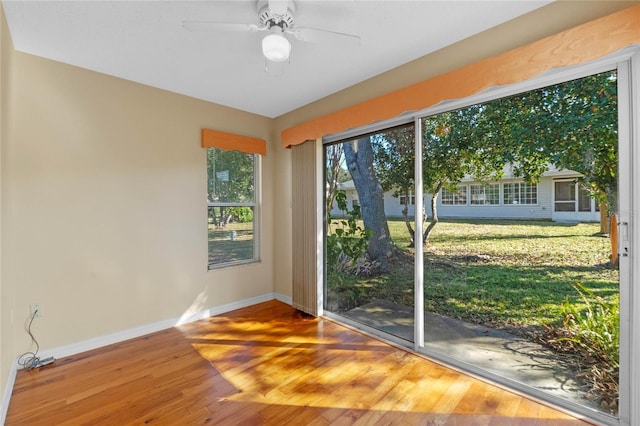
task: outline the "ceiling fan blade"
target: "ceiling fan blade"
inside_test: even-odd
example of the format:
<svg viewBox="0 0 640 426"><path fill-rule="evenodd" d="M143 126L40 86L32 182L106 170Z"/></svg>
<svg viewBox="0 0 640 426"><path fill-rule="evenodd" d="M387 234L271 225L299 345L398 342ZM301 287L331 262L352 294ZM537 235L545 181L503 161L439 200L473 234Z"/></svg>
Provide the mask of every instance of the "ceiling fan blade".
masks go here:
<svg viewBox="0 0 640 426"><path fill-rule="evenodd" d="M265 27L260 27L254 24L234 23L227 23L204 21L184 21L181 26L186 30L196 32L256 32L268 29Z"/></svg>
<svg viewBox="0 0 640 426"><path fill-rule="evenodd" d="M361 41L360 36L332 31L309 28L296 28L285 32L292 34L297 39L305 42L318 43L326 42L347 43L359 46Z"/></svg>

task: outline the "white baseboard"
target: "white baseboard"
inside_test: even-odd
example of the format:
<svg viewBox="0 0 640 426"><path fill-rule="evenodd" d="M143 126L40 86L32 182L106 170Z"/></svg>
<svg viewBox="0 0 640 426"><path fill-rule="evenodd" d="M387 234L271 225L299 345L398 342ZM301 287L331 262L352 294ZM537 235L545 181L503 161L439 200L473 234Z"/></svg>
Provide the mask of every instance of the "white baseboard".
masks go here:
<svg viewBox="0 0 640 426"><path fill-rule="evenodd" d="M292 305L292 297L290 296L286 296L279 293L274 293L274 299L275 299L289 305Z"/></svg>
<svg viewBox="0 0 640 426"><path fill-rule="evenodd" d="M15 382L17 372L18 368L18 363L16 358L9 372L9 374L4 390L2 397L2 402L0 408L0 425L4 425L9 406L10 401L12 394Z"/></svg>
<svg viewBox="0 0 640 426"><path fill-rule="evenodd" d="M287 304L291 305L291 297L272 292L262 295L192 313L185 314L177 318L173 318L125 330L46 350L42 350L38 355L42 358L52 357L59 358L66 357L120 342L195 321L207 318L260 303L275 299ZM17 359L13 365L3 393L0 415L0 425L4 425L13 389L18 368Z"/></svg>
<svg viewBox="0 0 640 426"><path fill-rule="evenodd" d="M60 358L73 355L145 335L171 328L175 326L189 323L253 305L278 298L275 293L272 292L239 301L190 313L185 314L180 317L168 319L118 332L85 340L83 341L47 350L42 350L40 356L44 358L52 356L56 358Z"/></svg>

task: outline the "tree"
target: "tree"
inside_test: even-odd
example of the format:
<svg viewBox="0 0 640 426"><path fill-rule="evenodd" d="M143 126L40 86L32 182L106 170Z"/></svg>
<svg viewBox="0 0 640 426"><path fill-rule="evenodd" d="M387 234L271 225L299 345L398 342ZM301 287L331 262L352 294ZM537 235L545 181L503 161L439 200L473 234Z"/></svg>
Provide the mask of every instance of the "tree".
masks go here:
<svg viewBox="0 0 640 426"><path fill-rule="evenodd" d="M330 212L334 203L336 192L338 188L338 184L345 181L345 177L348 176L348 172L343 168L344 163L343 144L335 144L327 147L325 151L326 167L326 208L327 212Z"/></svg>
<svg viewBox="0 0 640 426"><path fill-rule="evenodd" d="M458 184L466 175L473 175L475 179L482 181L492 178L499 178L504 166L504 159L499 142L487 145L490 138L480 136L482 129L476 128L478 117L482 112L482 105L474 105L469 107L424 118L423 123L423 191L431 196L431 219L422 236L422 244L427 243L430 234L438 222L437 200L442 188L457 191ZM413 126L406 126L372 136L372 144L374 148L376 171L385 190L394 190L394 196L403 195L407 201L414 186L414 163L415 159ZM408 204L404 204L403 213L407 229L411 237L411 246L415 245L415 234L408 216ZM423 205L422 200L416 200L416 208Z"/></svg>
<svg viewBox="0 0 640 426"><path fill-rule="evenodd" d="M414 247L415 233L408 214L411 194L414 187L414 166L415 158L414 143L415 137L413 125L391 130L371 136L371 143L374 154L374 166L381 185L384 191L393 190L393 197L403 197L405 202L402 212L406 227L411 239L410 247ZM423 204L416 200L416 206Z"/></svg>
<svg viewBox="0 0 640 426"><path fill-rule="evenodd" d="M484 182L501 178L504 169L505 161L500 141L485 135L486 129L477 126L483 112L483 105L478 104L464 108L432 116L423 119L423 183L425 193L432 194L431 202L432 218L423 235L423 243L427 242L430 234L438 222L437 209L437 199L442 188L457 192L459 183L466 177L471 176L477 181Z"/></svg>
<svg viewBox="0 0 640 426"><path fill-rule="evenodd" d="M557 167L571 169L579 172L584 176L580 180L583 185L590 189L593 198L606 208L608 218L617 208L618 129L617 110L617 80L615 71L590 76L555 87L557 91L556 97L563 100L555 114L564 120L560 137L560 150L552 160Z"/></svg>
<svg viewBox="0 0 640 426"><path fill-rule="evenodd" d="M244 203L253 201L255 191L254 172L254 155L241 152L224 150L217 148L207 148L207 177L208 201L219 203ZM214 223L225 226L232 218L233 209L222 206L219 209L220 217L215 217L215 210L210 208L210 214L214 215ZM236 208L235 212L247 220L248 212Z"/></svg>
<svg viewBox="0 0 640 426"><path fill-rule="evenodd" d="M612 71L598 74L501 99L484 104L484 111L478 125L486 134L503 141L504 158L514 165L516 173L529 181L537 181L551 163L558 169L571 169L584 175L578 180L590 191L593 198L607 210L607 216L617 208L617 165L618 161L617 108L617 91L616 72Z"/></svg>
<svg viewBox="0 0 640 426"><path fill-rule="evenodd" d="M616 77L612 71L560 84L423 118L423 192L432 194L431 202L432 218L422 237L423 244L427 242L430 234L438 222L437 199L443 187L456 192L460 182L468 175L481 182L500 179L505 165L510 163L514 168L514 174L532 183L537 182L550 165L563 169L570 169L582 174L581 183L590 189L593 197L613 212L617 201L617 118ZM382 206L382 190L394 190L394 196L404 196L407 201L414 186L414 165L415 157L412 125L387 131L344 145L348 168L352 175L363 209L363 218L369 218L372 228L378 225L365 210L365 202L369 204L379 199ZM408 215L408 205L404 206L403 215L413 243L415 236ZM353 149L352 145L358 146L361 152ZM381 227L378 236L385 231Z"/></svg>
<svg viewBox="0 0 640 426"><path fill-rule="evenodd" d="M388 267L388 259L395 251L389 230L384 209L383 189L379 182L374 169L374 157L369 136L349 142L343 143L346 164L354 183L358 196L363 222L366 229L370 230L371 234L367 253L370 259L379 262L383 270Z"/></svg>

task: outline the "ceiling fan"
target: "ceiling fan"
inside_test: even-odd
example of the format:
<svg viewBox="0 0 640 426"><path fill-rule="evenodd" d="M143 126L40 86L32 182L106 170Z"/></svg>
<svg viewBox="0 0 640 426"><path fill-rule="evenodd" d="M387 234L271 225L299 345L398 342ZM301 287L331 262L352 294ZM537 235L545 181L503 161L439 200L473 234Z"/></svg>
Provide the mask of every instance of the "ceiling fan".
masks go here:
<svg viewBox="0 0 640 426"><path fill-rule="evenodd" d="M287 36L291 36L298 40L305 42L325 42L334 41L360 43L360 37L351 34L312 28L295 27L295 14L296 8L293 0L257 0L257 24L202 21L184 21L182 25L187 31L210 31L255 33L262 32L268 33L262 38L262 53L267 60L275 62L283 62L289 59L291 48L291 44Z"/></svg>

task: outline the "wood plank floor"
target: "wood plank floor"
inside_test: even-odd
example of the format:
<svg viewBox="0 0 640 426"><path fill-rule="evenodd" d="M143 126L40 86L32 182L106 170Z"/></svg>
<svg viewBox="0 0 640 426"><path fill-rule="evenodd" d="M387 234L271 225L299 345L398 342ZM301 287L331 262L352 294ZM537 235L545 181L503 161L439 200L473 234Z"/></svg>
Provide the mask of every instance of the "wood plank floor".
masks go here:
<svg viewBox="0 0 640 426"><path fill-rule="evenodd" d="M247 308L59 360L52 367L18 372L6 421L6 425L115 425L138 424L181 425L215 424L220 425L442 425L576 425L585 423L553 409L457 372L329 321L305 316L283 303L270 301Z"/></svg>

